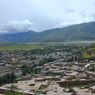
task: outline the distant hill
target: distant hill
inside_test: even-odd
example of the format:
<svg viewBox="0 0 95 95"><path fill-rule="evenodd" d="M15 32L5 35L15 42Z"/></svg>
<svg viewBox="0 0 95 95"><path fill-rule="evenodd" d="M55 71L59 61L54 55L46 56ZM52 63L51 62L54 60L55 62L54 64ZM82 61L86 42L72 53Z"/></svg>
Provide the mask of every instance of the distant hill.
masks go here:
<svg viewBox="0 0 95 95"><path fill-rule="evenodd" d="M27 42L34 41L35 37L38 33L36 32L30 31L26 31L28 32L20 32L9 34L1 34L0 37L0 42Z"/></svg>
<svg viewBox="0 0 95 95"><path fill-rule="evenodd" d="M73 25L66 27L62 28L58 28L44 31L39 33L39 32L30 31L24 32L20 32L12 34L4 34L0 35L0 42L57 42L72 41L85 41L83 40L88 41L90 41L95 40L95 22L88 22L90 23L85 23L81 24Z"/></svg>

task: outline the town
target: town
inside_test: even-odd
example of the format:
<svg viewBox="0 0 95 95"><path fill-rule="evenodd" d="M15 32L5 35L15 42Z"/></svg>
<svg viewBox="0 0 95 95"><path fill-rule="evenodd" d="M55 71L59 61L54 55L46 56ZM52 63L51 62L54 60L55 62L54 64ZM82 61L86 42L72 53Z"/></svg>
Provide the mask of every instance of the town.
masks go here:
<svg viewBox="0 0 95 95"><path fill-rule="evenodd" d="M12 92L12 95L95 95L95 50L94 52L95 45L93 44L84 44L80 43L76 44L72 44L68 43L70 44L50 44L40 48L27 50L12 50L14 51L8 50L4 51L0 51L0 95L11 95Z"/></svg>

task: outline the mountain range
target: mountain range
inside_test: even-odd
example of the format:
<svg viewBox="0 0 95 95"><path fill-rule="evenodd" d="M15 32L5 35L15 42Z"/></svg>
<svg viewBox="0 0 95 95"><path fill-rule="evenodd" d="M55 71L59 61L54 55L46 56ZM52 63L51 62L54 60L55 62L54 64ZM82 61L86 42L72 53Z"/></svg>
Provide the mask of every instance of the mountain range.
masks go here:
<svg viewBox="0 0 95 95"><path fill-rule="evenodd" d="M17 30L17 33L5 34L0 34L0 42L58 42L73 41L91 41L93 40L94 42L95 38L95 22L88 22L90 23L85 23L73 25L67 27L59 28L52 29L41 32L30 31L24 32L25 31L19 32Z"/></svg>

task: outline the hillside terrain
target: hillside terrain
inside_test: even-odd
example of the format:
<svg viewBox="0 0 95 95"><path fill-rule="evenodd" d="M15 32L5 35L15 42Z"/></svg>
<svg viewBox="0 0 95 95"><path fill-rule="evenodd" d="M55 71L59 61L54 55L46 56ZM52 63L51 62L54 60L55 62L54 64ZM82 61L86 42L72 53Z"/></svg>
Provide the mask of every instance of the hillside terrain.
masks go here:
<svg viewBox="0 0 95 95"><path fill-rule="evenodd" d="M67 27L61 28L57 28L49 30L44 31L39 33L39 32L31 31L23 32L25 31L19 32L17 30L17 33L9 34L1 34L0 37L0 42L58 42L73 41L90 41L95 40L95 22L88 22L90 23L85 23L81 24L73 25Z"/></svg>

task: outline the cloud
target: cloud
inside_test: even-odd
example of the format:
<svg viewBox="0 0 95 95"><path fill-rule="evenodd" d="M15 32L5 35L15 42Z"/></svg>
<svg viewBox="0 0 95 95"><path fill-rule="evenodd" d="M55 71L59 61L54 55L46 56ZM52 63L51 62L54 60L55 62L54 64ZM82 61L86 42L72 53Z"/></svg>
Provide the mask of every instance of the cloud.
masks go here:
<svg viewBox="0 0 95 95"><path fill-rule="evenodd" d="M72 25L77 24L85 23L92 22L93 22L95 18L93 17L95 16L88 16L84 14L80 14L80 19L78 18L74 18L74 20L70 19L66 20L63 21L65 22L62 22L56 25L54 25L54 29L55 28L59 27L60 28Z"/></svg>
<svg viewBox="0 0 95 95"><path fill-rule="evenodd" d="M75 24L86 22L94 21L95 19L95 0L0 0L0 22L1 26L3 22L5 24L7 23L9 24L15 22L20 31L20 27L24 29L23 27L26 27L31 26L31 20L34 23L31 28L32 28L39 32L40 31L46 30L49 29L56 27L62 27L70 25ZM23 26L22 27L22 23L23 21L26 22L28 21L28 24ZM10 26L15 27L14 23L8 26ZM16 21L11 21L14 19ZM16 23L20 23L21 25L20 25ZM27 19L27 21L24 20Z"/></svg>
<svg viewBox="0 0 95 95"><path fill-rule="evenodd" d="M12 20L14 21L11 21L6 24L2 24L0 27L0 33L8 33L9 31L9 33L22 32L26 32L26 31L34 29L33 27L33 23L28 20L20 21Z"/></svg>

